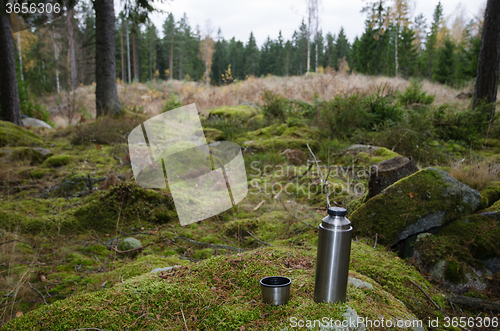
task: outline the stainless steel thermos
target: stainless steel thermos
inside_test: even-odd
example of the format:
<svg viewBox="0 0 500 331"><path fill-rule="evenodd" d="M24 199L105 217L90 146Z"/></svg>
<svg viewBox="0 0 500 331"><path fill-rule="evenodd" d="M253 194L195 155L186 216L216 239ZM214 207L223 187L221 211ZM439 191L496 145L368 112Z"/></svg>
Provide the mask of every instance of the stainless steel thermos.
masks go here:
<svg viewBox="0 0 500 331"><path fill-rule="evenodd" d="M328 210L328 216L323 219L319 229L319 233L317 253L314 300L316 303L325 302L344 302L346 298L351 242L352 228L351 223L345 216L347 212L345 208L331 207Z"/></svg>

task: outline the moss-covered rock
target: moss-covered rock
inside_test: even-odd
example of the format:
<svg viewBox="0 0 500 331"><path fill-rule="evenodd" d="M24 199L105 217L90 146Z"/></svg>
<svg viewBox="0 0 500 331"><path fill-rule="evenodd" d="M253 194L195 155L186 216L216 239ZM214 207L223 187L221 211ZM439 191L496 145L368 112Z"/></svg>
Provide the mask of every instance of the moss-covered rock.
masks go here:
<svg viewBox="0 0 500 331"><path fill-rule="evenodd" d="M485 206L485 207L489 207L499 200L500 200L500 182L491 182L493 183L489 183L487 187L485 188L480 192L482 197L487 201L484 202Z"/></svg>
<svg viewBox="0 0 500 331"><path fill-rule="evenodd" d="M364 236L374 237L378 234L380 243L392 245L411 236L445 224L475 211L480 204L480 194L466 185L459 182L447 173L433 168L427 168L400 180L388 187L378 195L370 199L355 211L350 217L356 232Z"/></svg>
<svg viewBox="0 0 500 331"><path fill-rule="evenodd" d="M142 246L140 241L137 239L132 237L128 237L119 242L118 247L118 249L122 251L134 249L138 248Z"/></svg>
<svg viewBox="0 0 500 331"><path fill-rule="evenodd" d="M60 167L66 165L70 163L74 160L74 157L70 155L65 154L61 154L59 155L54 155L49 157L43 162L42 166L47 167Z"/></svg>
<svg viewBox="0 0 500 331"><path fill-rule="evenodd" d="M334 164L363 166L367 167L371 165L375 164L391 159L395 157L400 157L401 155L386 148L382 147L366 145L352 145L341 153L335 153L332 162Z"/></svg>
<svg viewBox="0 0 500 331"><path fill-rule="evenodd" d="M319 132L315 129L302 124L298 124L293 126L288 126L284 124L276 124L251 132L249 132L235 140L240 146L258 149L277 149L281 150L288 149L300 149L307 150L307 143L313 148L319 148L320 136Z"/></svg>
<svg viewBox="0 0 500 331"><path fill-rule="evenodd" d="M425 289L427 293L434 295L432 287L416 272L400 261L395 261L382 252L377 252L365 245L354 243L352 251L360 251L354 257L356 266L359 257L369 251L369 256L377 255L376 259L385 262L394 261L395 266L391 271L381 270L379 274L374 273L376 261L372 266L366 262L367 272L391 281L381 285L375 279L352 269L349 276L360 281L348 284L349 301L345 304L317 304L313 302L314 280L314 267L312 261L316 251L305 251L287 248L273 247L255 250L236 256L219 256L185 267L178 267L166 272L148 273L100 291L87 293L71 297L22 315L4 326L4 330L40 330L44 329L61 330L90 327L114 330L130 328L145 329L179 330L186 323L189 330L233 330L244 329L274 330L290 327L291 318L314 320L325 322L324 318L341 321L358 316L374 320L410 320L433 318L438 314L419 289L411 284L410 280ZM259 279L271 275L285 275L293 280L290 300L286 305L278 306L264 305L260 299ZM394 287L403 289L407 298L393 294ZM421 304L426 306L420 311L412 311ZM370 284L371 287L356 286L355 283ZM396 326L384 330L398 330ZM405 302L414 302L411 307Z"/></svg>
<svg viewBox="0 0 500 331"><path fill-rule="evenodd" d="M22 127L16 125L10 122L0 121L0 147L9 146L34 146L38 145L42 143L42 141L39 136L38 136L29 130Z"/></svg>
<svg viewBox="0 0 500 331"><path fill-rule="evenodd" d="M209 113L209 117L217 116L225 118L247 119L256 115L260 113L260 109L247 105L240 105L238 106L225 106L219 107L212 109Z"/></svg>

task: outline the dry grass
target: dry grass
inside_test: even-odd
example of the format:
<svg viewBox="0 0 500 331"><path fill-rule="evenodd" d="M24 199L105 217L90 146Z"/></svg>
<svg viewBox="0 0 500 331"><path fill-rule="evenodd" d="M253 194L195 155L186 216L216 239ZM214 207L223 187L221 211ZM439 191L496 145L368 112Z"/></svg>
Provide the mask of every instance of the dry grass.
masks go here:
<svg viewBox="0 0 500 331"><path fill-rule="evenodd" d="M479 161L473 160L468 161L464 159L463 161L453 163L450 170L450 175L474 189L481 190L485 188L489 183L500 180L500 166L498 163L494 163L483 160Z"/></svg>
<svg viewBox="0 0 500 331"><path fill-rule="evenodd" d="M319 98L328 100L340 95L358 93L369 93L376 92L381 85L387 84L385 92L403 91L410 84L408 80L398 77L382 77L354 74L350 75L333 72L325 74L314 74L308 77L302 76L283 77L271 76L260 78L253 77L230 85L218 87L211 86L207 87L202 83L178 80L153 82L149 84L138 83L126 84L119 82L117 86L119 98L124 106L130 109L140 110L145 114L152 116L159 114L170 93L178 95L181 101L185 104L195 103L202 115L206 115L211 108L225 105L232 106L244 103L261 103L261 93L266 89L289 98L310 102L316 94ZM470 91L474 88L471 84L459 90L424 80L423 90L429 94L436 94L434 105L448 103L459 108L466 108L471 101L456 99L456 95L462 91ZM95 85L79 86L76 92L80 111L95 119ZM64 108L57 94L40 99L48 107L51 114L51 119L58 126L64 127L68 125L68 121L59 113L59 109ZM76 114L75 123L82 118L82 114Z"/></svg>

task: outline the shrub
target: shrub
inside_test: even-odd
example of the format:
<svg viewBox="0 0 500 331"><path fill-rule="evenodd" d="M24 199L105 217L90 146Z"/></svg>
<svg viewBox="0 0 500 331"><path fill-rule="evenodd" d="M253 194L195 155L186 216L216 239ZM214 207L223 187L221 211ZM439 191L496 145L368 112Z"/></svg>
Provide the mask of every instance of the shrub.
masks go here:
<svg viewBox="0 0 500 331"><path fill-rule="evenodd" d="M362 97L358 94L354 94L350 95L345 95L337 97L331 100L318 105L318 117L317 121L320 128L325 134L329 134L333 137L352 137L359 129L369 129L373 120L373 116L369 110L366 97Z"/></svg>
<svg viewBox="0 0 500 331"><path fill-rule="evenodd" d="M261 96L263 100L262 110L265 117L270 119L277 118L284 122L286 121L289 105L288 99L280 95L275 94L271 91L264 91Z"/></svg>
<svg viewBox="0 0 500 331"><path fill-rule="evenodd" d="M164 106L163 107L162 112L166 112L177 108L183 107L184 105L179 99L177 95L173 94L170 94L168 99Z"/></svg>
<svg viewBox="0 0 500 331"><path fill-rule="evenodd" d="M397 98L399 103L405 105L412 105L416 104L429 105L434 101L436 95L427 95L427 92L422 91L423 83L415 79L412 79L410 84L403 93L398 92Z"/></svg>
<svg viewBox="0 0 500 331"><path fill-rule="evenodd" d="M442 139L460 141L468 144L477 139L487 126L488 121L487 116L480 109L470 110L471 109L461 110L457 109L449 105L444 104L438 107L432 114L433 125L436 129L437 136Z"/></svg>

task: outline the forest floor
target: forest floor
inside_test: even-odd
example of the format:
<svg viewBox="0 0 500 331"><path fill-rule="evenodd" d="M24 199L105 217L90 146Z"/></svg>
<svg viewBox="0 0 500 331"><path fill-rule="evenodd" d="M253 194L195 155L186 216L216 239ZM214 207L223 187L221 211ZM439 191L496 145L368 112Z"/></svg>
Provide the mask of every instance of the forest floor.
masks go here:
<svg viewBox="0 0 500 331"><path fill-rule="evenodd" d="M16 129L2 121L0 128L0 191L0 326L7 330L34 329L66 330L93 327L110 330L155 329L257 330L291 327L290 318L319 319L326 315L341 320L360 315L369 318L421 320L450 317L498 317L495 312L454 305L446 300L447 287L414 265L414 261L397 255L389 246L377 245L377 238L356 236L353 240L347 304L313 304L312 299L318 226L326 212L320 174L309 161L308 143L322 164L365 167L399 155L414 156L420 168L433 165L482 193L499 181L500 139L489 131L480 135L467 142L409 129L413 122L367 130L352 128L355 134L333 135L320 110L311 115L310 110L317 101L337 98L343 107L353 107L374 94L396 106L396 94L403 93L411 83L400 78L368 77L357 75L314 75L309 78L300 77L251 79L227 86L209 88L193 82L166 82L119 84L119 97L125 109L120 117L95 120L95 86L81 86L74 97L48 96L40 101L49 107L56 129ZM207 141L228 140L242 145L249 187L247 197L236 206L214 217L183 227L179 223L170 190L142 189L135 182L130 164L126 135L143 121L177 105L195 103L200 113ZM456 138L461 125L466 125L460 114L466 113L471 100L455 98L461 92L470 92L470 86L462 91L424 81L421 90L436 96L429 110L433 115L441 110L452 127L445 133ZM261 303L258 279L273 274L287 275L294 280L290 304L272 308ZM368 178L361 175L354 179L337 173L330 180L344 189L330 197L332 204L346 207L351 214L364 200ZM263 91L281 96L276 100L294 100L285 121L264 116L262 108L268 102ZM348 146L360 142L385 147L376 154L360 157L345 157ZM496 302L500 277L498 272L484 291L470 289L469 296ZM127 247L118 245L128 236L138 239L143 248L129 253L122 253ZM32 147L48 149L51 154L43 155ZM151 274L152 269L165 267L172 268ZM411 113L414 109L401 106L402 112ZM215 109L221 110L217 116L208 116ZM455 329L441 324L437 329ZM292 148L295 156L283 153ZM67 113L70 108L76 110L72 116Z"/></svg>

